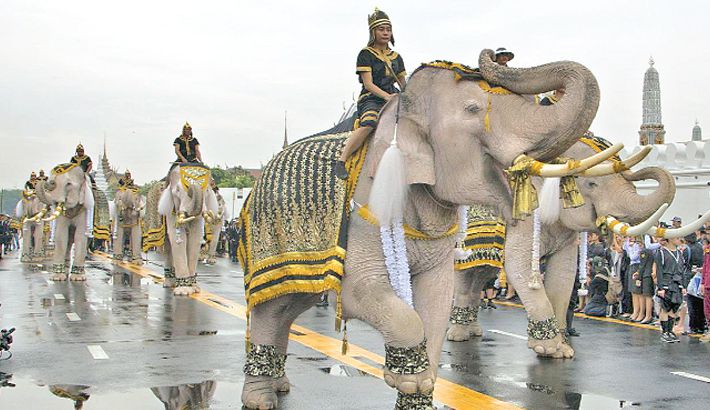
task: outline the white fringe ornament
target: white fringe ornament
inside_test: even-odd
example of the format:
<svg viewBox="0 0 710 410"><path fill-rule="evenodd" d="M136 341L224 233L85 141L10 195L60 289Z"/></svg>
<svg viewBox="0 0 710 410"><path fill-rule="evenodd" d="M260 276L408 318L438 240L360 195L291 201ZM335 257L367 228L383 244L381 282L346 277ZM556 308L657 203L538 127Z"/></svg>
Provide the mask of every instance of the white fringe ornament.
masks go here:
<svg viewBox="0 0 710 410"><path fill-rule="evenodd" d="M458 223L459 229L456 240L455 256L455 260L460 261L464 261L468 259L472 253L472 250L465 250L465 239L467 235L468 213L469 207L463 205L458 207Z"/></svg>
<svg viewBox="0 0 710 410"><path fill-rule="evenodd" d="M411 275L408 262L403 224L400 220L389 226L380 226L381 239L385 261L389 277L390 283L396 295L404 301L410 306L413 306L413 297L411 283Z"/></svg>
<svg viewBox="0 0 710 410"><path fill-rule="evenodd" d="M532 241L531 264L531 273L528 284L529 289L538 290L542 288L542 279L540 271L540 242L541 224L540 220L539 209L536 209L533 214L533 234Z"/></svg>
<svg viewBox="0 0 710 410"><path fill-rule="evenodd" d="M579 264L578 271L579 269L579 278L582 283L587 277L587 265L588 243L588 239L587 232L580 232L579 254L578 258Z"/></svg>
<svg viewBox="0 0 710 410"><path fill-rule="evenodd" d="M549 225L558 221L561 209L560 190L560 177L555 177L553 178L545 178L540 195L540 219L544 224Z"/></svg>

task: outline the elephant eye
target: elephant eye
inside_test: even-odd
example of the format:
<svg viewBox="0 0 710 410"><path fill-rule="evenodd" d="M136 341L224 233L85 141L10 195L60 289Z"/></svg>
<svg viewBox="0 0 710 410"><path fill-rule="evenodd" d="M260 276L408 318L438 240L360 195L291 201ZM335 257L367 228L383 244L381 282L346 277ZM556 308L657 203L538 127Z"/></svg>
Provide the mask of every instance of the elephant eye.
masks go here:
<svg viewBox="0 0 710 410"><path fill-rule="evenodd" d="M595 182L591 181L590 180L587 184L588 187L591 188L595 188L599 185Z"/></svg>
<svg viewBox="0 0 710 410"><path fill-rule="evenodd" d="M467 102L464 109L465 109L465 111L472 114L476 114L477 113L481 110L479 106L476 102Z"/></svg>

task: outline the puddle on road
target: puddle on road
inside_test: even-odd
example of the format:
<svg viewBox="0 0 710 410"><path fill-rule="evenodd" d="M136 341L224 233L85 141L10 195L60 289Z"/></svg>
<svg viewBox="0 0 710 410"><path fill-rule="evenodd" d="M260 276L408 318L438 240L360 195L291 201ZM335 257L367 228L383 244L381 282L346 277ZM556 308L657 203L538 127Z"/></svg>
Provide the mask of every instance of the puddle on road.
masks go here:
<svg viewBox="0 0 710 410"><path fill-rule="evenodd" d="M69 408L72 404L76 410L84 408L102 410L117 409L117 403L130 403L131 410L155 409L182 409L205 408L215 409L234 408L234 401L241 389L241 385L235 383L219 382L208 380L198 383L183 384L175 386L163 386L122 391L113 391L81 385L65 384L41 385L26 379L15 379L12 375L0 372L0 408L14 409L27 408L27 403L32 403L32 408ZM220 388L217 393L218 384Z"/></svg>
<svg viewBox="0 0 710 410"><path fill-rule="evenodd" d="M320 368L321 371L332 376L341 377L361 377L363 376L374 377L369 374L365 372L350 366L338 364L328 367L324 367Z"/></svg>
<svg viewBox="0 0 710 410"><path fill-rule="evenodd" d="M588 393L564 392L565 401L572 409L579 410L586 410L609 409L637 407L642 403L616 399L609 397ZM555 395L557 392L548 385L526 382L525 386L530 390L548 395Z"/></svg>

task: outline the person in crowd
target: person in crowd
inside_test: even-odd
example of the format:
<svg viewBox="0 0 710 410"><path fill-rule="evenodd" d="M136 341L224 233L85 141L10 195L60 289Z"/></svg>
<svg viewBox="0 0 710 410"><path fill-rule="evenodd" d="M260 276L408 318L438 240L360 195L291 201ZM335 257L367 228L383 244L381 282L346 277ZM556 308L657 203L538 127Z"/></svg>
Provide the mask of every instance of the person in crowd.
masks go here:
<svg viewBox="0 0 710 410"><path fill-rule="evenodd" d="M367 47L361 50L357 56L356 71L362 87L357 103L357 111L359 126L348 137L338 160L335 165L335 172L337 177L344 180L348 178L348 174L345 164L348 158L362 146L376 127L381 109L393 96L403 90L406 84L406 69L401 55L389 48L390 43L394 46L395 42L392 31L392 24L387 14L376 8L372 14L368 16L368 22L370 35Z"/></svg>
<svg viewBox="0 0 710 410"><path fill-rule="evenodd" d="M656 293L661 303L661 307L659 315L662 333L661 338L662 341L668 343L678 342L680 340L673 331L673 327L677 314L681 307L686 290L684 285L687 274L685 261L683 259L683 254L680 248L681 242L680 238L666 239L661 240L662 247L656 253L652 270L655 284L657 289Z"/></svg>
<svg viewBox="0 0 710 410"><path fill-rule="evenodd" d="M38 182L37 174L33 171L32 170L30 177L30 179L25 183L24 188L26 190L35 190Z"/></svg>
<svg viewBox="0 0 710 410"><path fill-rule="evenodd" d="M237 219L236 218L231 221L227 230L227 237L229 248L229 253L231 262L237 263L237 250L239 238L239 232Z"/></svg>
<svg viewBox="0 0 710 410"><path fill-rule="evenodd" d="M606 297L609 284L609 267L607 259L603 256L596 255L591 258L591 274L592 278L589 285L589 300L584 309L584 313L590 316L594 316L603 317L607 315L607 309L608 305Z"/></svg>
<svg viewBox="0 0 710 410"><path fill-rule="evenodd" d="M703 245L703 256L704 258L702 270L702 278L699 291L703 298L703 304L706 323L708 330L704 336L699 339L703 342L710 342L710 239L706 238Z"/></svg>
<svg viewBox="0 0 710 410"><path fill-rule="evenodd" d="M682 221L681 217L677 216L674 216L671 221L672 225L671 227L674 229L680 228L682 225Z"/></svg>
<svg viewBox="0 0 710 410"><path fill-rule="evenodd" d="M623 239L618 235L614 233L611 243L611 245L608 250L610 266L610 273L613 278L617 278L623 285L626 274L626 270L628 267L628 263L625 250L623 248ZM616 303L611 306L612 309L611 316L615 317L623 313L623 299L626 293L627 294L625 285L623 286L621 295L619 295L620 303Z"/></svg>

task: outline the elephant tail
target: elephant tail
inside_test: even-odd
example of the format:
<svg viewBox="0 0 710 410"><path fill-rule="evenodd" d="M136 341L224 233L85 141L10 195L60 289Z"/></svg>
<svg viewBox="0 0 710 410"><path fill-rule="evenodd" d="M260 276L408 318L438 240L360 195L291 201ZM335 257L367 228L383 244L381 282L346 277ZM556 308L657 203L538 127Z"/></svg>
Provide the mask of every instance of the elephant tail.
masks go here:
<svg viewBox="0 0 710 410"><path fill-rule="evenodd" d="M540 221L544 224L549 225L557 222L560 216L561 207L560 194L560 180L559 176L554 178L545 178L541 191L540 198Z"/></svg>

